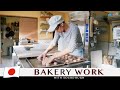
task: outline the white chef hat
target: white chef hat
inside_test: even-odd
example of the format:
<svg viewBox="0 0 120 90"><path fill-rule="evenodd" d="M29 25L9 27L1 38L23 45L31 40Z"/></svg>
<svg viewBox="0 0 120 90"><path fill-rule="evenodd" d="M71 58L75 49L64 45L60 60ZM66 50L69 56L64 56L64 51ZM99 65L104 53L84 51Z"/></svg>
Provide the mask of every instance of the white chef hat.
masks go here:
<svg viewBox="0 0 120 90"><path fill-rule="evenodd" d="M56 28L58 24L62 23L64 21L61 15L54 15L56 16L52 16L48 21L48 22L50 26L49 27L48 32L52 32L55 31L55 27Z"/></svg>

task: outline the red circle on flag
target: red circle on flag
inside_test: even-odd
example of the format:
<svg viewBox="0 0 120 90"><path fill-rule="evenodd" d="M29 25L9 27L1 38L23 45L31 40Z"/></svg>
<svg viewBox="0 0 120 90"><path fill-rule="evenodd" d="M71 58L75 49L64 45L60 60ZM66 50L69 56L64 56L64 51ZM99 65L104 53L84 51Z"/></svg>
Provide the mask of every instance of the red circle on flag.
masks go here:
<svg viewBox="0 0 120 90"><path fill-rule="evenodd" d="M9 69L8 73L9 75L13 75L15 73L15 69L14 68L10 68L12 69Z"/></svg>

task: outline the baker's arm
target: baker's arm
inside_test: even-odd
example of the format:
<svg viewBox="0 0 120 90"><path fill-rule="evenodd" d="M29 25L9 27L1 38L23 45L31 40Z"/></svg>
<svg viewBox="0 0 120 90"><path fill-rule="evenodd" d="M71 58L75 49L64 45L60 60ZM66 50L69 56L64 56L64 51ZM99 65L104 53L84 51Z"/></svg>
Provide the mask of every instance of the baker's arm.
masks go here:
<svg viewBox="0 0 120 90"><path fill-rule="evenodd" d="M53 54L53 59L56 58L60 57L69 53L70 53L70 50L66 49L60 52L59 52Z"/></svg>
<svg viewBox="0 0 120 90"><path fill-rule="evenodd" d="M52 50L55 46L56 45L50 44L46 50L43 52L47 53Z"/></svg>
<svg viewBox="0 0 120 90"><path fill-rule="evenodd" d="M59 38L59 35L56 31L55 34L54 38L51 42L47 49L41 54L36 58L39 60L44 60L48 52L52 50L56 45Z"/></svg>
<svg viewBox="0 0 120 90"><path fill-rule="evenodd" d="M48 66L54 59L62 56L70 52L68 49L66 49L60 52L54 53L53 56L49 57L49 60L47 57L42 63L42 65L44 65Z"/></svg>
<svg viewBox="0 0 120 90"><path fill-rule="evenodd" d="M52 41L48 47L44 52L48 53L50 51L57 45L59 37L60 37L57 31L55 31L55 33L54 37Z"/></svg>

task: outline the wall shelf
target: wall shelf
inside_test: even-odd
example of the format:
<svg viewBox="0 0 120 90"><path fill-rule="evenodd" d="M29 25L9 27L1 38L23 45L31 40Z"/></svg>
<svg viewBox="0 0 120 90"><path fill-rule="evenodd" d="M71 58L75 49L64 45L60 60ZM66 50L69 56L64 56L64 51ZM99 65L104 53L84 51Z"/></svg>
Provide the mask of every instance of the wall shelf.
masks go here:
<svg viewBox="0 0 120 90"><path fill-rule="evenodd" d="M40 33L43 32L47 32L47 30L41 30Z"/></svg>
<svg viewBox="0 0 120 90"><path fill-rule="evenodd" d="M40 16L40 18L50 18L50 16Z"/></svg>
<svg viewBox="0 0 120 90"><path fill-rule="evenodd" d="M42 39L48 39L53 38L53 37L52 33L48 33L47 30L49 29L49 25L48 21L51 17L52 16L54 15L49 12L45 11L41 11L40 18L39 16L40 20L39 22L40 28L39 33L39 37L40 41Z"/></svg>
<svg viewBox="0 0 120 90"><path fill-rule="evenodd" d="M108 19L110 21L116 21L120 20L120 15L118 16L109 16Z"/></svg>

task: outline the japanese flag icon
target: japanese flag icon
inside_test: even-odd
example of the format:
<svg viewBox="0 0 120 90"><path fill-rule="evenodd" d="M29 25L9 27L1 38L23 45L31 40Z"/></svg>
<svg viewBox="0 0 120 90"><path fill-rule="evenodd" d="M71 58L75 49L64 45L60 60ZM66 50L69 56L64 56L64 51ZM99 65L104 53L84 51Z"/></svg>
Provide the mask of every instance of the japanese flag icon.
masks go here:
<svg viewBox="0 0 120 90"><path fill-rule="evenodd" d="M18 77L19 77L20 66L16 66L14 67L5 67L4 72L3 78Z"/></svg>

